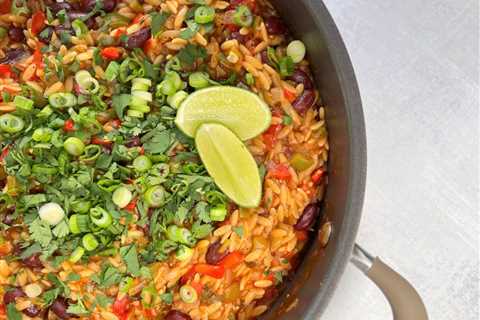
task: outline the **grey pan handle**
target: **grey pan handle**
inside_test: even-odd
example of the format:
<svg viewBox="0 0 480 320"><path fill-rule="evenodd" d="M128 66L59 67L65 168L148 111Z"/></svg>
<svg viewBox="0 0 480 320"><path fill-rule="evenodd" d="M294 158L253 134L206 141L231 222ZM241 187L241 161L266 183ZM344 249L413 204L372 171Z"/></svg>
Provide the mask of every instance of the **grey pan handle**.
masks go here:
<svg viewBox="0 0 480 320"><path fill-rule="evenodd" d="M424 304L421 298L413 286L404 278L384 263L378 257L374 258L360 246L356 244L350 261L356 266L376 284L381 289L391 306L394 320L428 320L427 312Z"/></svg>

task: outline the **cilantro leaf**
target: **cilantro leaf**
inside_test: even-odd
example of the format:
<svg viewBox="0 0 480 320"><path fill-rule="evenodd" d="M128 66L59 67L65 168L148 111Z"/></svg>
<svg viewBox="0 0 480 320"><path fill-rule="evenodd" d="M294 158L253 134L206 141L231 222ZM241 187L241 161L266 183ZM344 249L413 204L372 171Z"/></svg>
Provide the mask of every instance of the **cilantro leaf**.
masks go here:
<svg viewBox="0 0 480 320"><path fill-rule="evenodd" d="M200 224L200 222L196 221L192 226L191 230L194 237L198 239L202 239L206 237L212 232L214 228L211 225L207 224Z"/></svg>
<svg viewBox="0 0 480 320"><path fill-rule="evenodd" d="M173 302L173 294L171 292L167 292L162 294L161 293L160 297L163 302L168 305L171 305Z"/></svg>
<svg viewBox="0 0 480 320"><path fill-rule="evenodd" d="M188 45L181 49L177 55L177 56L179 60L183 66L192 66L198 58L205 58L207 57L207 53L205 48L197 46L192 44L188 44Z"/></svg>
<svg viewBox="0 0 480 320"><path fill-rule="evenodd" d="M61 293L61 289L59 288L53 288L55 289L51 289L43 293L42 298L45 305L48 306L52 304L57 298Z"/></svg>
<svg viewBox="0 0 480 320"><path fill-rule="evenodd" d="M135 244L130 244L132 245L121 247L120 250L120 254L123 260L127 267L127 271L131 273L131 274L135 276L139 276L140 274L140 266L139 264L137 252Z"/></svg>
<svg viewBox="0 0 480 320"><path fill-rule="evenodd" d="M47 247L51 241L52 239L52 235L50 227L44 222L37 218L29 225L29 230L31 239L36 242L37 242L43 247Z"/></svg>
<svg viewBox="0 0 480 320"><path fill-rule="evenodd" d="M7 317L8 320L20 320L22 319L22 315L16 308L14 303L13 302L8 304L6 309Z"/></svg>
<svg viewBox="0 0 480 320"><path fill-rule="evenodd" d="M236 227L232 227L232 231L234 232L241 238L243 237L244 231L242 226L234 226Z"/></svg>
<svg viewBox="0 0 480 320"><path fill-rule="evenodd" d="M70 233L69 227L67 222L65 219L56 225L52 231L53 234L58 238L62 238L66 236Z"/></svg>
<svg viewBox="0 0 480 320"><path fill-rule="evenodd" d="M77 281L81 279L80 275L76 273L69 273L67 277L67 281Z"/></svg>
<svg viewBox="0 0 480 320"><path fill-rule="evenodd" d="M125 109L129 104L131 99L131 95L129 94L119 94L121 95L116 95L112 96L112 104L117 115L120 119L123 119L123 114Z"/></svg>
<svg viewBox="0 0 480 320"><path fill-rule="evenodd" d="M199 31L200 27L197 23L192 20L190 20L186 22L188 27L181 31L179 37L183 39L187 40L193 37Z"/></svg>
<svg viewBox="0 0 480 320"><path fill-rule="evenodd" d="M155 154L159 154L165 152L171 145L172 141L170 133L166 130L161 131L159 130L151 130L156 133L153 136L149 135L148 136L149 139L146 139L147 135L142 138L143 145L145 152Z"/></svg>
<svg viewBox="0 0 480 320"><path fill-rule="evenodd" d="M164 24L169 16L170 15L164 12L157 13L159 12L155 12L151 14L151 32L153 37L156 37L160 32L161 31Z"/></svg>
<svg viewBox="0 0 480 320"><path fill-rule="evenodd" d="M95 282L102 288L107 288L109 287L120 283L123 277L123 275L115 268L109 265L105 265L100 275L96 275L91 279Z"/></svg>
<svg viewBox="0 0 480 320"><path fill-rule="evenodd" d="M98 305L103 308L105 308L109 305L113 303L113 299L109 297L102 294L97 294L95 300Z"/></svg>
<svg viewBox="0 0 480 320"><path fill-rule="evenodd" d="M20 259L24 259L29 257L33 255L42 251L42 249L39 243L35 243L28 247L25 250L24 249L20 255Z"/></svg>
<svg viewBox="0 0 480 320"><path fill-rule="evenodd" d="M26 208L32 207L39 204L47 201L46 195L44 194L35 194L31 195L26 195L22 196L20 200L21 202L25 207Z"/></svg>
<svg viewBox="0 0 480 320"><path fill-rule="evenodd" d="M90 312L85 306L82 301L83 300L78 300L77 304L73 304L68 306L67 312L72 314L81 315L85 315L90 314Z"/></svg>

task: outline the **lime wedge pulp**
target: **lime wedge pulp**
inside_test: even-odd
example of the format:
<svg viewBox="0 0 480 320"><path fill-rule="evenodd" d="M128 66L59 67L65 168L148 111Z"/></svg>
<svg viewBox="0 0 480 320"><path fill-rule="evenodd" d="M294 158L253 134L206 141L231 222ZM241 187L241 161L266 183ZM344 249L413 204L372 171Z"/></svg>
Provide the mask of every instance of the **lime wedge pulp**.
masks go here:
<svg viewBox="0 0 480 320"><path fill-rule="evenodd" d="M196 91L188 96L182 103L179 108L175 121L178 127L187 135L193 137L201 124L206 123L219 123L225 126L231 130L242 140L248 140L260 134L269 127L271 120L271 116L270 109L262 99L254 93L244 89L228 86L215 86Z"/></svg>
<svg viewBox="0 0 480 320"><path fill-rule="evenodd" d="M201 125L197 131L195 138L196 146L202 161L211 177L217 185L229 198L240 206L245 207L256 207L260 204L262 190L260 177L257 165L253 157L246 147L236 135L230 130L222 125L214 123L207 123Z"/></svg>

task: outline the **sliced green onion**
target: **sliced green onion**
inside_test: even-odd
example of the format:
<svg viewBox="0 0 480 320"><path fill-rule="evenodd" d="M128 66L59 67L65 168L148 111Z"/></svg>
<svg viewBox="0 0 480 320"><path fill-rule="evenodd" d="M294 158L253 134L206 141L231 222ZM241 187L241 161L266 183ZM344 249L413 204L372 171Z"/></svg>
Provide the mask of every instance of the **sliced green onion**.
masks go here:
<svg viewBox="0 0 480 320"><path fill-rule="evenodd" d="M98 241L93 234L90 233L83 236L82 241L83 247L88 251L92 251L96 249L98 247L99 243Z"/></svg>
<svg viewBox="0 0 480 320"><path fill-rule="evenodd" d="M200 24L204 24L209 23L213 21L215 17L215 9L211 7L207 6L200 6L195 10L194 19L196 23Z"/></svg>
<svg viewBox="0 0 480 320"><path fill-rule="evenodd" d="M190 304L194 303L197 301L198 297L197 291L191 286L189 285L184 285L180 288L179 293L181 298L183 302Z"/></svg>
<svg viewBox="0 0 480 320"><path fill-rule="evenodd" d="M107 228L112 224L113 220L111 215L106 210L102 208L97 206L98 207L91 208L89 212L90 219L92 223L103 229Z"/></svg>
<svg viewBox="0 0 480 320"><path fill-rule="evenodd" d="M298 40L293 40L295 41L290 42L286 50L287 55L291 58L294 63L298 63L302 61L304 58L306 53L306 49L305 46L302 41Z"/></svg>
<svg viewBox="0 0 480 320"><path fill-rule="evenodd" d="M251 73L247 73L245 76L245 80L247 84L247 85L251 86L255 84L255 80L252 74Z"/></svg>
<svg viewBox="0 0 480 320"><path fill-rule="evenodd" d="M182 90L177 92L174 95L170 96L167 97L167 101L170 106L176 109L178 109L181 103L188 97L188 93Z"/></svg>
<svg viewBox="0 0 480 320"><path fill-rule="evenodd" d="M127 116L137 118L142 118L144 117L144 113L140 111L130 109L128 110L127 111Z"/></svg>
<svg viewBox="0 0 480 320"><path fill-rule="evenodd" d="M53 110L50 106L46 105L40 112L38 112L36 116L40 118L46 118L50 116L53 112Z"/></svg>
<svg viewBox="0 0 480 320"><path fill-rule="evenodd" d="M152 163L149 157L145 156L146 155L142 155L138 157L133 161L133 166L136 171L139 172L144 172L148 170L152 167Z"/></svg>
<svg viewBox="0 0 480 320"><path fill-rule="evenodd" d="M107 67L104 75L106 80L111 81L115 80L119 74L120 67L119 63L115 61L111 61Z"/></svg>
<svg viewBox="0 0 480 320"><path fill-rule="evenodd" d="M78 84L79 85L81 90L87 93L94 94L98 92L99 88L99 84L97 80L91 76L91 75L88 71L84 70L79 70L75 75L75 79Z"/></svg>
<svg viewBox="0 0 480 320"><path fill-rule="evenodd" d="M131 88L132 92L135 91L148 91L151 85L152 85L152 81L150 79L146 78L134 78L132 81L132 86Z"/></svg>
<svg viewBox="0 0 480 320"><path fill-rule="evenodd" d="M75 106L77 104L77 100L76 96L71 93L65 93L61 92L63 93L55 93L49 96L49 102L52 107L57 108L67 108Z"/></svg>
<svg viewBox="0 0 480 320"><path fill-rule="evenodd" d="M82 247L77 247L71 254L69 260L70 262L75 263L79 261L81 259L85 252L85 249Z"/></svg>
<svg viewBox="0 0 480 320"><path fill-rule="evenodd" d="M150 187L144 194L144 199L147 205L154 208L162 206L165 202L166 193L164 188L162 186L158 185L156 186Z"/></svg>
<svg viewBox="0 0 480 320"><path fill-rule="evenodd" d="M143 91L135 90L137 91L132 91L132 97L136 97L148 102L151 102L152 100L152 93L151 93L147 91Z"/></svg>
<svg viewBox="0 0 480 320"><path fill-rule="evenodd" d="M76 213L83 214L87 213L90 209L91 207L91 203L90 201L82 200L76 200L71 203L71 209Z"/></svg>
<svg viewBox="0 0 480 320"><path fill-rule="evenodd" d="M133 104L130 106L130 110L133 110L138 111L143 113L147 113L151 111L151 107L145 104ZM134 98L132 98L132 101L134 101Z"/></svg>
<svg viewBox="0 0 480 320"><path fill-rule="evenodd" d="M282 77L286 77L291 75L293 73L294 69L294 64L292 59L290 56L286 56L282 58L281 58L279 62L279 72Z"/></svg>
<svg viewBox="0 0 480 320"><path fill-rule="evenodd" d="M84 162L90 162L94 161L101 155L102 151L101 147L98 145L94 145L92 144L85 147L84 154L79 157L79 161L80 160Z"/></svg>
<svg viewBox="0 0 480 320"><path fill-rule="evenodd" d="M176 250L176 254L175 256L177 260L184 261L190 260L193 255L193 249L190 248L184 245L180 245L178 249Z"/></svg>
<svg viewBox="0 0 480 320"><path fill-rule="evenodd" d="M40 142L49 142L52 136L53 130L49 128L36 128L32 135L32 139L35 141Z"/></svg>
<svg viewBox="0 0 480 320"><path fill-rule="evenodd" d="M19 109L26 111L30 111L32 110L34 105L34 101L25 97L21 96L15 96L14 101L13 101L15 105L16 108Z"/></svg>
<svg viewBox="0 0 480 320"><path fill-rule="evenodd" d="M114 247L110 247L112 248L108 248L99 252L98 255L103 256L115 256L118 252L118 250Z"/></svg>
<svg viewBox="0 0 480 320"><path fill-rule="evenodd" d="M195 89L199 89L204 88L209 86L209 76L207 73L203 72L194 72L189 75L189 85Z"/></svg>
<svg viewBox="0 0 480 320"><path fill-rule="evenodd" d="M179 74L180 73L178 73L174 71L170 71L166 73L164 81L165 80L172 82L176 90L178 90L182 89L183 85L183 82Z"/></svg>
<svg viewBox="0 0 480 320"><path fill-rule="evenodd" d="M40 219L44 221L53 226L54 225L58 224L65 216L65 212L62 207L58 204L54 202L50 202L45 204L40 207L38 212Z"/></svg>
<svg viewBox="0 0 480 320"><path fill-rule="evenodd" d="M193 245L195 244L195 240L192 234L188 229L174 225L172 225L167 228L167 238L170 240L180 243L188 245Z"/></svg>
<svg viewBox="0 0 480 320"><path fill-rule="evenodd" d="M165 66L165 71L169 72L172 71L180 71L182 68L181 62L177 56L175 56L168 60Z"/></svg>
<svg viewBox="0 0 480 320"><path fill-rule="evenodd" d="M226 209L225 205L218 205L210 210L209 215L211 220L214 221L224 221L226 217L227 213L227 209Z"/></svg>
<svg viewBox="0 0 480 320"><path fill-rule="evenodd" d="M70 216L69 221L69 229L71 233L76 234L83 233L89 231L89 216L84 214L75 214Z"/></svg>
<svg viewBox="0 0 480 320"><path fill-rule="evenodd" d="M24 128L25 123L22 119L14 115L10 114L4 114L0 116L0 129L5 132L10 133L16 133L20 131Z"/></svg>
<svg viewBox="0 0 480 320"><path fill-rule="evenodd" d="M304 171L305 170L309 168L314 164L314 160L308 156L304 154L296 152L296 154L295 152L290 160L290 162L291 166L298 172Z"/></svg>
<svg viewBox="0 0 480 320"><path fill-rule="evenodd" d="M130 108L131 107L141 107L148 106L148 102L140 97L131 95L129 103Z"/></svg>
<svg viewBox="0 0 480 320"><path fill-rule="evenodd" d="M82 37L88 33L89 31L88 27L85 24L82 20L78 19L75 19L71 24L74 31L77 37Z"/></svg>
<svg viewBox="0 0 480 320"><path fill-rule="evenodd" d="M253 21L253 17L252 13L249 8L245 5L241 5L236 8L236 9L233 15L233 20L235 24L241 27L248 27L252 25Z"/></svg>
<svg viewBox="0 0 480 320"><path fill-rule="evenodd" d="M49 165L35 164L32 167L32 172L33 174L50 175L56 174L58 171L59 170L55 167Z"/></svg>
<svg viewBox="0 0 480 320"><path fill-rule="evenodd" d="M131 201L133 196L132 197L132 192L124 186L120 186L122 187L117 188L112 195L112 202L120 208L123 208L127 206Z"/></svg>
<svg viewBox="0 0 480 320"><path fill-rule="evenodd" d="M85 150L85 146L83 142L79 138L75 137L69 137L64 143L63 145L65 150L70 154L74 156L78 156L82 154Z"/></svg>

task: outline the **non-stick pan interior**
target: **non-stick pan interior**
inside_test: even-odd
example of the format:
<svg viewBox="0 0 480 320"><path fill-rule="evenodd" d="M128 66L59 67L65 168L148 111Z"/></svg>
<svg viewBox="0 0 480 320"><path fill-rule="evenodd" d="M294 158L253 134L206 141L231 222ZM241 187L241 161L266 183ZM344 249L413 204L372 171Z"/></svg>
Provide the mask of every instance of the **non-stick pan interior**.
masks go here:
<svg viewBox="0 0 480 320"><path fill-rule="evenodd" d="M334 227L328 246L323 250L315 239L306 252L305 257L293 279L264 318L269 319L278 318L280 313L282 319L318 319L332 294L350 256L360 218L365 182L366 154L364 121L359 93L349 57L336 27L323 2L312 0L273 0L272 2L277 9L295 37L301 39L306 45L314 76L322 98L322 104L326 106L330 145L328 187L322 210L324 219L330 220ZM285 313L291 304L296 304L295 308Z"/></svg>

